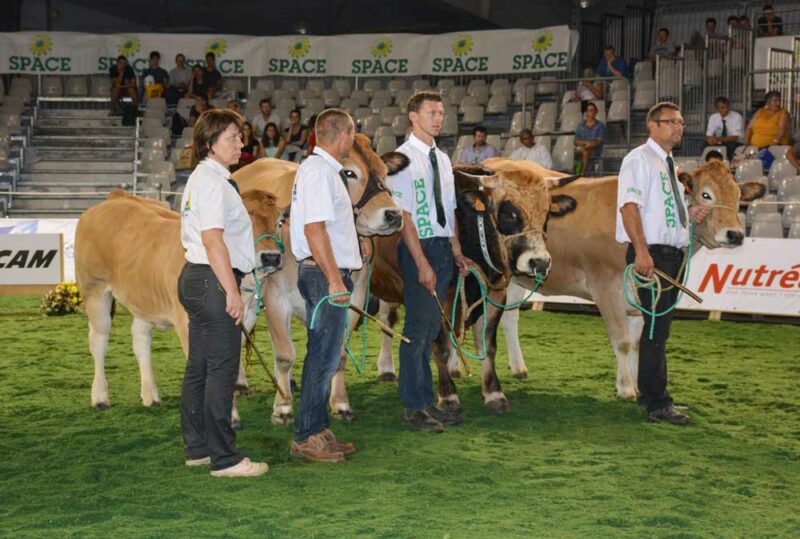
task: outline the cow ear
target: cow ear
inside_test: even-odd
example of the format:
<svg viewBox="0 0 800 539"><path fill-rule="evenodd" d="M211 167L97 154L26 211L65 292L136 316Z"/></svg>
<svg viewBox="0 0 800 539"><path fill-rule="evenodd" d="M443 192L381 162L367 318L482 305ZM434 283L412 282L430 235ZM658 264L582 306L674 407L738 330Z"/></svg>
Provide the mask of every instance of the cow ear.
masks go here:
<svg viewBox="0 0 800 539"><path fill-rule="evenodd" d="M403 170L409 166L410 162L409 158L405 155L399 152L388 152L382 155L381 158L388 168L387 175L391 176Z"/></svg>
<svg viewBox="0 0 800 539"><path fill-rule="evenodd" d="M282 208L280 216L280 220L284 221L288 220L290 215L290 210L291 206L287 206L283 208Z"/></svg>
<svg viewBox="0 0 800 539"><path fill-rule="evenodd" d="M694 180L690 173L681 172L678 176L679 181L683 184L688 194L694 194Z"/></svg>
<svg viewBox="0 0 800 539"><path fill-rule="evenodd" d="M560 217L574 211L577 205L577 201L573 197L566 195L554 195L551 197L550 216L555 217Z"/></svg>
<svg viewBox="0 0 800 539"><path fill-rule="evenodd" d="M740 200L744 202L751 201L762 197L766 193L766 188L763 184L756 182L747 182L738 184L741 192Z"/></svg>
<svg viewBox="0 0 800 539"><path fill-rule="evenodd" d="M485 188L494 189L502 186L502 179L497 175L495 174L490 176L481 176L479 180L481 187Z"/></svg>

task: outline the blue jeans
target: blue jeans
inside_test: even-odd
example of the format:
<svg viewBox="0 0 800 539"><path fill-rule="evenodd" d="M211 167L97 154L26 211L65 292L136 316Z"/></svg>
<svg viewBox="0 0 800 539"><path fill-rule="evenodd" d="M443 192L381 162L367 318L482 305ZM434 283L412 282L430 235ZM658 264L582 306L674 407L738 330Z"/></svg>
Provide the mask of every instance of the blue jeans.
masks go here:
<svg viewBox="0 0 800 539"><path fill-rule="evenodd" d="M398 259L403 279L403 299L405 307L405 318L403 334L411 340L411 345L401 342L399 352L400 362L399 391L402 402L408 411L419 411L434 403L430 360L433 342L441 330L441 316L435 301L431 294L420 284L416 265L403 241L400 241L398 248ZM436 291L440 300L444 300L454 274L454 261L451 244L448 238L435 237L420 240L424 254L436 275Z"/></svg>
<svg viewBox="0 0 800 539"><path fill-rule="evenodd" d="M341 358L341 347L344 340L349 309L332 306L326 301L318 308L315 323L315 329L311 330L311 319L317 303L328 294L329 284L319 266L301 263L298 278L298 289L306 304L307 348L301 380L300 406L294 436L294 441L301 442L327 428L330 423L327 406L331 379L338 369ZM348 271L341 270L345 287L350 291L354 288Z"/></svg>

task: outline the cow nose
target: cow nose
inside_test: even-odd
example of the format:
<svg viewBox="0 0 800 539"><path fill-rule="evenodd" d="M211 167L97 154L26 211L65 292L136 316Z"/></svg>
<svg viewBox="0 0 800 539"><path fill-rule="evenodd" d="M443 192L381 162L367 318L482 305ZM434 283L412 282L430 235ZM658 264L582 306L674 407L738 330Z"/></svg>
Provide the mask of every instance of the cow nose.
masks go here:
<svg viewBox="0 0 800 539"><path fill-rule="evenodd" d="M549 259L532 259L528 262L532 273L541 275L546 277L549 271L551 262Z"/></svg>
<svg viewBox="0 0 800 539"><path fill-rule="evenodd" d="M726 235L729 242L731 244L739 246L743 243L744 234L740 231L731 229L727 231Z"/></svg>
<svg viewBox="0 0 800 539"><path fill-rule="evenodd" d="M402 214L399 210L389 209L384 212L384 218L387 224L392 226L399 225L402 221Z"/></svg>
<svg viewBox="0 0 800 539"><path fill-rule="evenodd" d="M281 254L276 252L262 252L260 255L262 267L275 268L279 267L281 263Z"/></svg>

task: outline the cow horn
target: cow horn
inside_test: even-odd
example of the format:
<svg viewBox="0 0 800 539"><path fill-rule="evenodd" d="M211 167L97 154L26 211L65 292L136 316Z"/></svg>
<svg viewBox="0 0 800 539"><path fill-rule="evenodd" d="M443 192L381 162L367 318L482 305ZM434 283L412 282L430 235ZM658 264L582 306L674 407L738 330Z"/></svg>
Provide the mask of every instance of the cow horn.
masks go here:
<svg viewBox="0 0 800 539"><path fill-rule="evenodd" d="M496 175L489 176L483 175L475 175L471 174L461 171L461 174L466 177L474 180L480 183L481 186L487 188L496 188L502 186L502 180Z"/></svg>

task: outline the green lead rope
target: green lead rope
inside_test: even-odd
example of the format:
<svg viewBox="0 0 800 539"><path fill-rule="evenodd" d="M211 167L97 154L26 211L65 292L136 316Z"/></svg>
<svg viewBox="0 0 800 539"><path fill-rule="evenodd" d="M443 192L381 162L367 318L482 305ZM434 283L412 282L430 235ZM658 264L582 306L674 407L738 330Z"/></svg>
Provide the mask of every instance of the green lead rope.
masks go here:
<svg viewBox="0 0 800 539"><path fill-rule="evenodd" d="M261 282L257 277L255 269L251 272L255 283L255 291L257 304L256 307L256 313L258 317L263 310L264 305L263 300L262 286ZM256 245L264 239L270 239L275 242L282 256L285 252L285 246L281 238L271 233L264 233L257 238L254 243ZM247 292L253 292L253 291L243 288L241 289Z"/></svg>

